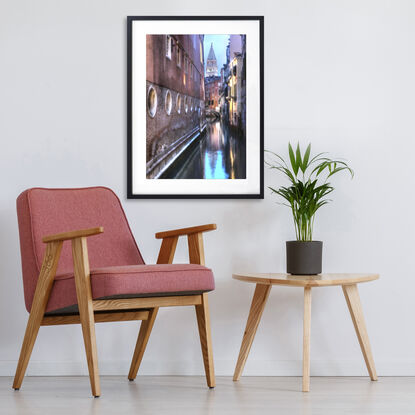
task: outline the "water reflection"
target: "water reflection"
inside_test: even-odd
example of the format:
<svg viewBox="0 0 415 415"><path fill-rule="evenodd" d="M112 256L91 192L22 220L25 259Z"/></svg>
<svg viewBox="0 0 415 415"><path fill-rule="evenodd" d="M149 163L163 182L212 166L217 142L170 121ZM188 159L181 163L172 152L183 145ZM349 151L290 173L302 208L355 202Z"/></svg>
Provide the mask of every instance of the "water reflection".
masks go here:
<svg viewBox="0 0 415 415"><path fill-rule="evenodd" d="M219 121L214 122L208 123L205 134L197 145L192 151L187 159L180 168L169 177L179 179L246 179L246 145L244 135L230 129Z"/></svg>
<svg viewBox="0 0 415 415"><path fill-rule="evenodd" d="M215 154L217 157L214 162L214 166L212 167L210 162L214 160L212 157L207 151L205 154L205 179L228 179L229 175L225 171L223 163L223 157L221 152Z"/></svg>

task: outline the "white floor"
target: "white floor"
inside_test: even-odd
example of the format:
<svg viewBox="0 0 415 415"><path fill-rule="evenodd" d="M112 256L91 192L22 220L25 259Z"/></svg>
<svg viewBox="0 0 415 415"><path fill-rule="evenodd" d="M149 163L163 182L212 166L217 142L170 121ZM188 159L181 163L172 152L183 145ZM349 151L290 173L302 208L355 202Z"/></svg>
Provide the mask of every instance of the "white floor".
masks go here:
<svg viewBox="0 0 415 415"><path fill-rule="evenodd" d="M94 399L90 396L89 381L87 377L26 377L20 391L11 390L12 377L0 377L0 415L47 415L51 414L74 415L92 414L97 415L162 414L225 414L230 415L253 414L294 415L381 414L415 414L415 377L384 377L373 383L366 377L311 377L311 392L301 393L301 377L244 377L235 384L230 377L218 377L216 389L210 390L206 388L204 377L167 377L139 376L135 382L130 382L124 377L101 377L102 397Z"/></svg>

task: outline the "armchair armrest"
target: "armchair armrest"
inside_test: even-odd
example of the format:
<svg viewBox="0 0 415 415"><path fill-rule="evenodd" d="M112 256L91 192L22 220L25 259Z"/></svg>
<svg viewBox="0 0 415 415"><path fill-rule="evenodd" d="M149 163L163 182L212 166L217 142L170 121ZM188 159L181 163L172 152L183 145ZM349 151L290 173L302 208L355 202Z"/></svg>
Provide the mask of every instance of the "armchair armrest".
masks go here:
<svg viewBox="0 0 415 415"><path fill-rule="evenodd" d="M191 227L172 230L159 232L155 234L156 239L161 239L178 236L195 234L205 232L216 230L217 227L216 224L205 224L207 225L203 225Z"/></svg>
<svg viewBox="0 0 415 415"><path fill-rule="evenodd" d="M67 232L51 235L46 236L41 239L44 243L61 241L75 239L75 238L84 237L90 236L98 234L103 233L104 231L103 227L98 227L94 228L91 228L87 229L77 230Z"/></svg>
<svg viewBox="0 0 415 415"><path fill-rule="evenodd" d="M206 225L184 228L156 233L155 236L158 239L162 239L162 241L157 262L159 264L165 264L172 263L174 256L178 239L180 236L187 235L189 252L189 263L205 265L204 264L203 232L213 231L217 228L216 224L206 224Z"/></svg>

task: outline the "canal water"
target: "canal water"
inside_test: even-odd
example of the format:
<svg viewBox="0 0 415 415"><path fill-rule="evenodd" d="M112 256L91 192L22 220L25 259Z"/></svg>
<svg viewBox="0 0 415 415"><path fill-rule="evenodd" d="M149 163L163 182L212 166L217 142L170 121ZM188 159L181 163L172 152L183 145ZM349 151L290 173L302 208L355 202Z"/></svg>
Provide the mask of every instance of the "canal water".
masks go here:
<svg viewBox="0 0 415 415"><path fill-rule="evenodd" d="M244 134L239 133L225 125L220 121L208 122L205 132L197 144L193 147L185 161L179 166L174 166L174 169L169 173L169 178L182 179L246 179L246 142Z"/></svg>

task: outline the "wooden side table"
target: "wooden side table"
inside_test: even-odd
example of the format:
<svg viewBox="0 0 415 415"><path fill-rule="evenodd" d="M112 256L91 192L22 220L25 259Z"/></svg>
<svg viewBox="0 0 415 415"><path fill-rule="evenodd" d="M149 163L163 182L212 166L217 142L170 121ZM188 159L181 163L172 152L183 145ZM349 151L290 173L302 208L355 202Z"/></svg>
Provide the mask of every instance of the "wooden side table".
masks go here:
<svg viewBox="0 0 415 415"><path fill-rule="evenodd" d="M303 334L303 391L308 393L310 385L310 334L311 312L311 287L341 286L345 297L370 377L373 381L377 380L377 376L368 336L357 286L358 283L366 282L378 279L379 274L323 274L306 276L302 275L278 274L243 273L233 275L234 279L257 284L256 286L247 322L233 379L235 381L239 380L244 367L272 285L284 285L304 288L304 311Z"/></svg>

